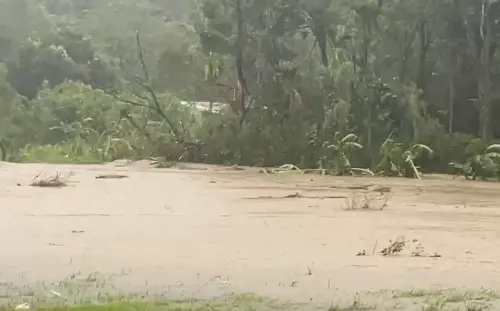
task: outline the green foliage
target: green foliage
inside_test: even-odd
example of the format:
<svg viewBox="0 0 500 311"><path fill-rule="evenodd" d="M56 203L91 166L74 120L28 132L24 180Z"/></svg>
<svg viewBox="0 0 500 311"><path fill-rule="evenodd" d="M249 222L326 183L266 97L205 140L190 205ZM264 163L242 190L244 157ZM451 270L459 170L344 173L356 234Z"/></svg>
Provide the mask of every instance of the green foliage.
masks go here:
<svg viewBox="0 0 500 311"><path fill-rule="evenodd" d="M447 173L452 173L448 164L453 161L463 163L471 156L479 154L488 146L487 142L482 139L474 137L473 135L469 135L457 133L450 134L430 135L420 140L420 142L429 146L434 150L434 155L431 161L426 161L426 168L430 169L430 171L437 171Z"/></svg>
<svg viewBox="0 0 500 311"><path fill-rule="evenodd" d="M462 164L458 162L451 162L450 165L454 170L456 175L461 175L468 179L476 180L477 176L483 180L490 178L496 178L500 180L500 144L494 144L485 148L483 152L475 154L467 158L467 160Z"/></svg>
<svg viewBox="0 0 500 311"><path fill-rule="evenodd" d="M105 161L98 155L92 152L91 149L81 145L77 146L71 143L63 143L58 145L53 145L33 146L29 145L20 150L19 155L19 160L23 162L38 163L71 164L71 163L82 164L90 164L101 163Z"/></svg>
<svg viewBox="0 0 500 311"><path fill-rule="evenodd" d="M433 150L429 147L423 144L413 144L406 151L402 143L397 143L389 137L380 147L380 159L377 168L378 172L386 176L404 176L404 177L420 179L421 175L420 168L414 164L420 158L433 154Z"/></svg>
<svg viewBox="0 0 500 311"><path fill-rule="evenodd" d="M340 175L353 172L353 163L373 168L385 175L421 178L420 165L424 172L450 172L449 162L461 163L460 169L470 176L496 176L499 151L492 144L491 136L500 135L500 126L491 121L500 117L498 105L500 27L494 22L500 16L499 3L485 2L484 10L472 0L456 1L315 1L257 0L145 1L5 0L0 2L0 62L6 65L0 66L0 138L9 160L63 162L97 162L125 158L155 158L162 167L167 159L230 164L276 166L289 163L302 167L321 167ZM210 111L203 111L185 101L203 101ZM478 137L453 132L476 133Z"/></svg>
<svg viewBox="0 0 500 311"><path fill-rule="evenodd" d="M413 145L407 150L403 153L405 177L413 177L419 179L421 178L421 174L419 170L419 167L415 166L415 161L419 158L424 155L430 155L434 152L427 145L420 144Z"/></svg>
<svg viewBox="0 0 500 311"><path fill-rule="evenodd" d="M1 155L0 159L1 161L5 161L7 157L7 150L4 145L1 139L0 140L0 149Z"/></svg>
<svg viewBox="0 0 500 311"><path fill-rule="evenodd" d="M89 135L92 131L100 133L107 130L111 131L113 126L119 118L119 108L117 102L100 90L96 90L89 86L82 83L66 82L51 89L47 88L42 89L34 100L32 100L30 108L38 115L38 124L33 124L38 126L32 130L37 133L40 144L53 144L70 139L81 139L82 135Z"/></svg>
<svg viewBox="0 0 500 311"><path fill-rule="evenodd" d="M377 171L382 174L386 176L403 176L403 172L401 171L403 155L404 151L401 143L397 143L389 137L380 147L380 158L379 162L377 166Z"/></svg>
<svg viewBox="0 0 500 311"><path fill-rule="evenodd" d="M360 149L364 147L357 142L358 138L355 134L348 134L342 138L339 132L335 132L333 143L326 141L324 145L326 149L323 157L322 162L325 166L321 167L326 169L333 163L334 170L337 175L343 175L347 173L351 173L352 165L349 156L354 149ZM332 157L329 157L328 150L332 150Z"/></svg>
<svg viewBox="0 0 500 311"><path fill-rule="evenodd" d="M22 95L31 99L36 97L38 89L42 87L44 84L50 87L58 86L67 80L81 81L94 87L105 88L112 88L116 83L116 77L110 71L109 64L100 59L93 49L89 38L65 31L62 35L58 33L48 38L36 39L29 37L19 48L18 53L18 57L8 62L8 73L7 77L11 85Z"/></svg>

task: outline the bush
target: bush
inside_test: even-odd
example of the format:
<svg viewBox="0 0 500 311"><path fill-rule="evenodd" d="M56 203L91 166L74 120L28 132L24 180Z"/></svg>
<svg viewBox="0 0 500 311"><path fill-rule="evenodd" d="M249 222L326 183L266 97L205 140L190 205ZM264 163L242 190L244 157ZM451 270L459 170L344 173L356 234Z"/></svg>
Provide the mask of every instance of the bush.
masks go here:
<svg viewBox="0 0 500 311"><path fill-rule="evenodd" d="M418 164L423 166L425 172L452 173L452 169L449 164L451 162L456 162L463 163L470 157L479 153L483 152L488 145L486 141L468 134L453 133L451 134L438 135L422 139L422 143L428 145L434 152L433 156L429 159L423 158L418 161Z"/></svg>
<svg viewBox="0 0 500 311"><path fill-rule="evenodd" d="M80 148L76 151L73 144L65 143L58 145L52 145L34 146L28 145L19 152L19 159L21 162L36 163L68 164L93 164L102 163L103 159L97 154L90 152L90 148Z"/></svg>

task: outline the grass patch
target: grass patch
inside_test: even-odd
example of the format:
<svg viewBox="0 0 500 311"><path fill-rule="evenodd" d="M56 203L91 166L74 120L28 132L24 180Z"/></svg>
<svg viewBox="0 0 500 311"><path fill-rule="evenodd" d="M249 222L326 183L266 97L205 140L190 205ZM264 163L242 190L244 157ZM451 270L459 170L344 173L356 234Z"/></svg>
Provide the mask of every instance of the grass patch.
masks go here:
<svg viewBox="0 0 500 311"><path fill-rule="evenodd" d="M56 303L46 303L42 306L35 303L35 307L28 310L47 311L258 311L272 311L309 310L306 305L281 304L275 300L263 298L252 294L244 294L240 295L234 295L208 300L169 300L164 297L151 297L123 296L119 298L108 297L104 299L91 302L87 301L70 303L66 300L62 300ZM392 292L382 292L358 296L349 303L335 305L322 310L335 311L400 310L437 311L456 311L460 310L467 311L499 310L499 298L496 293L484 290L474 292L455 290L416 290ZM14 310L13 306L0 308L0 310ZM313 308L317 311L322 309Z"/></svg>
<svg viewBox="0 0 500 311"><path fill-rule="evenodd" d="M258 311L307 311L311 310L336 311L397 310L424 311L465 311L500 310L500 297L496 292L485 289L474 290L464 289L417 289L396 291L388 290L363 292L350 295L337 296L332 293L331 302L327 302L322 306L314 303L310 304L306 303L292 304L251 294L229 294L217 298L205 300L172 300L172 293L168 294L162 290L158 291L152 289L147 291L133 294L123 293L113 285L113 277L97 273L87 274L77 273L59 282L39 283L19 287L13 284L0 283L0 310L14 310L15 306L23 303L27 303L34 307L29 310L46 311Z"/></svg>
<svg viewBox="0 0 500 311"><path fill-rule="evenodd" d="M274 299L262 297L252 294L228 294L211 299L201 300L193 299L173 300L165 291L147 290L135 293L124 293L114 286L113 277L96 272L88 274L78 272L58 282L40 282L29 285L18 286L13 283L0 283L0 310L7 310L12 311L21 304L29 304L30 310L43 311L168 311L231 311L235 310L242 311L258 310L263 311L276 311L295 310L296 305L284 304Z"/></svg>
<svg viewBox="0 0 500 311"><path fill-rule="evenodd" d="M336 304L329 308L328 311L349 311L400 310L423 311L473 311L500 310L500 298L495 292L485 289L477 290L455 289L414 289L403 291L381 291L365 293L358 293L353 300L348 300L343 303Z"/></svg>
<svg viewBox="0 0 500 311"><path fill-rule="evenodd" d="M374 306L362 303L358 301L356 301L351 304L347 306L342 307L340 306L334 306L329 308L328 311L363 311L376 310L376 306Z"/></svg>
<svg viewBox="0 0 500 311"><path fill-rule="evenodd" d="M476 291L464 291L449 289L440 290L422 289L414 289L406 291L397 291L393 292L393 298L408 298L437 297L448 302L460 302L469 300L478 301L498 300L500 297L496 292L489 290L483 289Z"/></svg>
<svg viewBox="0 0 500 311"><path fill-rule="evenodd" d="M102 157L102 156L95 152L81 148L76 148L69 144L62 144L59 145L27 146L20 151L20 162L27 163L37 163L60 164L100 164L105 162Z"/></svg>
<svg viewBox="0 0 500 311"><path fill-rule="evenodd" d="M427 311L456 310L472 311L487 310L499 310L500 304L500 296L496 293L490 290L482 289L477 291L448 289L441 290L419 289L413 289L413 290L393 292L392 299L398 301L404 305L410 303L421 306L421 310Z"/></svg>
<svg viewBox="0 0 500 311"><path fill-rule="evenodd" d="M37 306L37 311L232 311L236 310L241 311L265 310L274 311L283 311L289 309L271 300L260 298L254 295L245 294L243 295L237 295L230 297L222 298L206 301L191 300L181 301L169 301L164 299L160 299L156 301L118 301L102 304L68 305L43 307Z"/></svg>

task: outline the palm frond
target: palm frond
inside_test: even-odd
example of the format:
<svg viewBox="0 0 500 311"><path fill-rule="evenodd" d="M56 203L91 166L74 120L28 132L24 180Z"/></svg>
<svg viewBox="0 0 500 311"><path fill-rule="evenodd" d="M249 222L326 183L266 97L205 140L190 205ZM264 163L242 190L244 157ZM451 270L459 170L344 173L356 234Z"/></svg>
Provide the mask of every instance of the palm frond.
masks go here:
<svg viewBox="0 0 500 311"><path fill-rule="evenodd" d="M497 166L493 160L489 157L485 156L481 156L478 160L478 161L481 165L482 166L487 170L491 170L496 168Z"/></svg>
<svg viewBox="0 0 500 311"><path fill-rule="evenodd" d="M343 154L341 158L342 162L343 162L342 165L345 168L349 168L351 167L351 163L348 157L344 154Z"/></svg>
<svg viewBox="0 0 500 311"><path fill-rule="evenodd" d="M387 138L382 144L379 151L380 155L382 155L388 157L393 157L393 155L395 151L395 147L397 147L397 144L391 138Z"/></svg>
<svg viewBox="0 0 500 311"><path fill-rule="evenodd" d="M451 162L449 163L448 164L448 165L455 169L464 169L465 165L457 162Z"/></svg>
<svg viewBox="0 0 500 311"><path fill-rule="evenodd" d="M344 146L349 147L361 149L364 147L360 144L355 142L346 142L344 145Z"/></svg>
<svg viewBox="0 0 500 311"><path fill-rule="evenodd" d="M412 149L417 152L421 152L424 151L428 153L428 154L432 154L434 152L431 148L426 145L422 144L416 144L412 146Z"/></svg>
<svg viewBox="0 0 500 311"><path fill-rule="evenodd" d="M299 168L296 166L292 164L284 164L276 169L276 171L283 172L300 171L298 172L303 173L303 171Z"/></svg>
<svg viewBox="0 0 500 311"><path fill-rule="evenodd" d="M365 173L371 176L374 176L375 175L372 171L368 169L358 168L351 168L351 171Z"/></svg>
<svg viewBox="0 0 500 311"><path fill-rule="evenodd" d="M334 137L334 141L337 142L339 141L340 133L339 132L335 132Z"/></svg>
<svg viewBox="0 0 500 311"><path fill-rule="evenodd" d="M488 146L485 151L485 153L495 152L500 153L500 144L493 144L489 146Z"/></svg>
<svg viewBox="0 0 500 311"><path fill-rule="evenodd" d="M394 144L394 140L390 138L387 138L382 144L380 148L383 149L387 148L391 145Z"/></svg>
<svg viewBox="0 0 500 311"><path fill-rule="evenodd" d="M486 153L485 155L490 158L500 159L498 158L500 158L500 152L488 152L490 153Z"/></svg>
<svg viewBox="0 0 500 311"><path fill-rule="evenodd" d="M415 178L417 179L421 179L421 174L419 171L418 167L416 167L413 161L413 159L410 152L409 151L406 157L405 156L405 161L406 163L412 171Z"/></svg>
<svg viewBox="0 0 500 311"><path fill-rule="evenodd" d="M405 161L406 162L413 159L414 158L414 154L410 151L405 151L402 156Z"/></svg>
<svg viewBox="0 0 500 311"><path fill-rule="evenodd" d="M433 150L429 147L427 145L421 144L414 144L410 149L410 151L413 155L413 159L416 159L424 155L429 156L432 154L433 154Z"/></svg>
<svg viewBox="0 0 500 311"><path fill-rule="evenodd" d="M354 142L354 141L358 140L358 136L354 134L350 133L352 134L348 134L343 138L341 140L342 143L350 142Z"/></svg>

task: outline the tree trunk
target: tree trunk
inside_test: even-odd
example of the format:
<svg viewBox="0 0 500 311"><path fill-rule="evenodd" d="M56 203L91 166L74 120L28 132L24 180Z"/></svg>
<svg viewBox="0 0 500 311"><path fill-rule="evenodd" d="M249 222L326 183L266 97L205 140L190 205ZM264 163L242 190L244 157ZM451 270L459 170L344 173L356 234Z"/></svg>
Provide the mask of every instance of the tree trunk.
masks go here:
<svg viewBox="0 0 500 311"><path fill-rule="evenodd" d="M449 98L448 117L448 132L449 134L453 133L453 127L454 111L454 107L455 89L454 80L452 76L450 76L449 83Z"/></svg>
<svg viewBox="0 0 500 311"><path fill-rule="evenodd" d="M372 121L373 117L372 110L373 110L371 106L372 103L368 102L368 106L367 127L367 147L371 155L372 147L372 135L373 137L372 131L373 133L372 126Z"/></svg>
<svg viewBox="0 0 500 311"><path fill-rule="evenodd" d="M489 140L491 136L491 117L490 113L491 109L490 108L491 104L490 97L490 91L488 85L485 81L479 85L479 89L478 93L479 97L478 101L479 117L479 136L485 140Z"/></svg>
<svg viewBox="0 0 500 311"><path fill-rule="evenodd" d="M419 21L419 33L420 47L418 61L417 87L424 92L426 85L426 63L428 52L430 45L428 31L428 26L427 21Z"/></svg>
<svg viewBox="0 0 500 311"><path fill-rule="evenodd" d="M478 82L478 92L479 126L479 136L486 140L489 140L491 135L491 85L490 62L490 51L492 40L491 36L492 32L491 22L489 20L489 8L490 4L485 0L483 0L482 9L482 15L480 27L480 33L483 44L480 51L480 61L481 63Z"/></svg>

